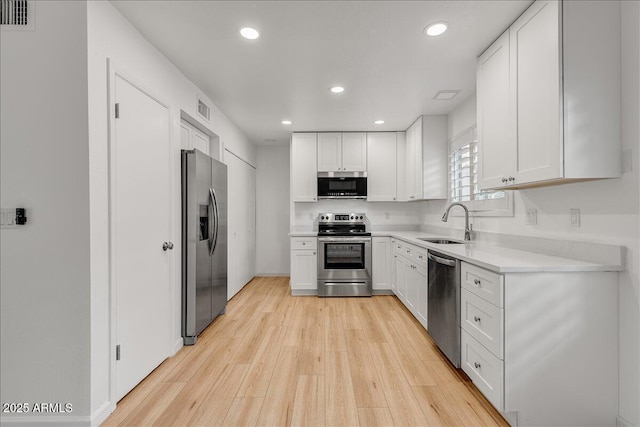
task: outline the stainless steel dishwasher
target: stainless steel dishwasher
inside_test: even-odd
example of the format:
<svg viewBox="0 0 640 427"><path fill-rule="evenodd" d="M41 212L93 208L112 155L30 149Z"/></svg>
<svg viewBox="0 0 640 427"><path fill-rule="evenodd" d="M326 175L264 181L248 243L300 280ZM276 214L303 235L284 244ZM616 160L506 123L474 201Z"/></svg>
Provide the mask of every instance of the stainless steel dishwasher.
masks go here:
<svg viewBox="0 0 640 427"><path fill-rule="evenodd" d="M460 367L460 289L460 261L449 256L429 250L428 258L428 332L440 349L456 368Z"/></svg>

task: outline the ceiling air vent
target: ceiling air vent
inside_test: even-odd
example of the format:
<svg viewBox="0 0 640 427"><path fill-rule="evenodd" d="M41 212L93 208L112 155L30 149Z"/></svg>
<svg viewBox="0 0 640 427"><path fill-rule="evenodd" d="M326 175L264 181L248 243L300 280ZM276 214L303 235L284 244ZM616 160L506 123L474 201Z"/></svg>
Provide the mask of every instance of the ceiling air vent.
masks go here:
<svg viewBox="0 0 640 427"><path fill-rule="evenodd" d="M204 103L201 99L198 99L197 107L197 111L199 115L206 119L208 122L210 119L210 107Z"/></svg>
<svg viewBox="0 0 640 427"><path fill-rule="evenodd" d="M30 16L32 5L32 3L25 0L0 0L1 4L0 11L0 23L2 26L23 27L28 27L30 23Z"/></svg>

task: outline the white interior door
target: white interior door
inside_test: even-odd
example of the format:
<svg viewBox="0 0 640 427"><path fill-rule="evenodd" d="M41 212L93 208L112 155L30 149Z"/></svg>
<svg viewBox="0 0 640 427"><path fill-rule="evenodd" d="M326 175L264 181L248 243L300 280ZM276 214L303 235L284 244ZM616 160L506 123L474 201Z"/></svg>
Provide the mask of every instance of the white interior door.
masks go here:
<svg viewBox="0 0 640 427"><path fill-rule="evenodd" d="M173 251L163 249L163 242L171 242L171 212L170 117L168 108L120 76L115 74L113 92L119 113L113 124L112 155L112 241L113 283L115 288L116 343L119 347L119 359L116 363L116 395L118 401L133 388L169 355L173 309L170 303Z"/></svg>
<svg viewBox="0 0 640 427"><path fill-rule="evenodd" d="M256 222L255 211L256 188L255 169L232 153L226 152L225 161L228 167L228 186L229 190L228 205L229 246L228 287L228 299L232 298L247 283L255 276L255 257L256 247L255 226Z"/></svg>

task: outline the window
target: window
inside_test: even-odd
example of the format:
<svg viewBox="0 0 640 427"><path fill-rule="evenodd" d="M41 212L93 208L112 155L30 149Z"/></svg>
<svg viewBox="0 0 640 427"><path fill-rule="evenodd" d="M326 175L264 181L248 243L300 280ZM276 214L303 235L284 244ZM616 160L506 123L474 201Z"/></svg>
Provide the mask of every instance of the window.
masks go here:
<svg viewBox="0 0 640 427"><path fill-rule="evenodd" d="M463 203L478 216L513 216L513 204L510 192L500 191L480 190L478 186L478 153L476 127L474 126L456 137L450 142L449 167L449 202L459 202Z"/></svg>

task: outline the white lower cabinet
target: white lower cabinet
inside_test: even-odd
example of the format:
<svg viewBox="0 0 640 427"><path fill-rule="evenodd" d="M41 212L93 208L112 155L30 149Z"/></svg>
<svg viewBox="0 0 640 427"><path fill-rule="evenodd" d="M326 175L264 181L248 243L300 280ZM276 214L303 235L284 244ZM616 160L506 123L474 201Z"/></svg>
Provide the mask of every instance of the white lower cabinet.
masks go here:
<svg viewBox="0 0 640 427"><path fill-rule="evenodd" d="M492 404L498 411L504 411L504 362L497 357L480 344L463 329L461 332L461 366L464 371L471 379L476 386Z"/></svg>
<svg viewBox="0 0 640 427"><path fill-rule="evenodd" d="M315 295L317 292L317 237L291 237L291 273L290 284L292 295Z"/></svg>
<svg viewBox="0 0 640 427"><path fill-rule="evenodd" d="M392 252L391 239L388 237L372 237L372 288L375 293L386 293L383 291L388 291L392 290L391 281L392 283L391 266Z"/></svg>
<svg viewBox="0 0 640 427"><path fill-rule="evenodd" d="M499 274L462 261L461 269L461 367L487 399L516 426L563 425L584 425L615 426L617 411L617 272L541 272Z"/></svg>
<svg viewBox="0 0 640 427"><path fill-rule="evenodd" d="M396 240L394 246L395 284L394 292L396 295L423 326L427 329L427 303L426 250L422 248L403 242Z"/></svg>

